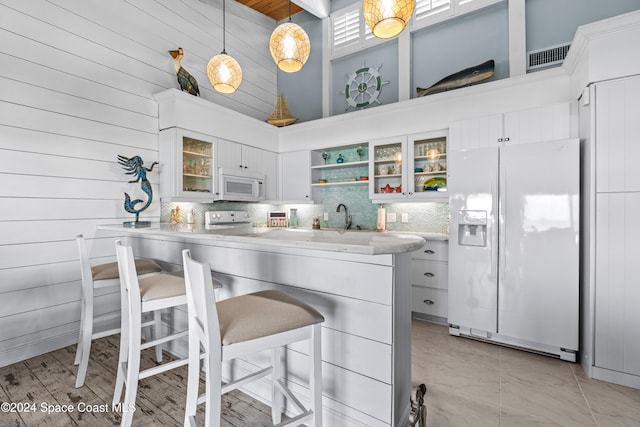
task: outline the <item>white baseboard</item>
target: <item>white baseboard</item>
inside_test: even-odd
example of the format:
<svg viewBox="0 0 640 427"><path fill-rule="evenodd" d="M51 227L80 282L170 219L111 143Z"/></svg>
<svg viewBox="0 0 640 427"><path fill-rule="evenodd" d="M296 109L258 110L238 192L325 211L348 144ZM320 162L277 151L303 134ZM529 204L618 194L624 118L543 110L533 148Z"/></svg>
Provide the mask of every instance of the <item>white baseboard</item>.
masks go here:
<svg viewBox="0 0 640 427"><path fill-rule="evenodd" d="M640 376L615 371L594 366L592 369L593 378L596 379L613 383L637 389L640 389Z"/></svg>
<svg viewBox="0 0 640 427"><path fill-rule="evenodd" d="M23 344L0 350L0 367L7 366L34 357L72 345L77 343L79 331L76 330L42 339L37 341L31 341Z"/></svg>
<svg viewBox="0 0 640 427"><path fill-rule="evenodd" d="M0 349L0 367L6 366L53 351L72 345L77 344L79 332L79 322L68 324L50 331L50 334L46 336L39 334L36 338L25 336L25 341L5 348ZM119 326L120 320L119 313L104 315L99 321L95 322L94 331L98 331L110 329Z"/></svg>

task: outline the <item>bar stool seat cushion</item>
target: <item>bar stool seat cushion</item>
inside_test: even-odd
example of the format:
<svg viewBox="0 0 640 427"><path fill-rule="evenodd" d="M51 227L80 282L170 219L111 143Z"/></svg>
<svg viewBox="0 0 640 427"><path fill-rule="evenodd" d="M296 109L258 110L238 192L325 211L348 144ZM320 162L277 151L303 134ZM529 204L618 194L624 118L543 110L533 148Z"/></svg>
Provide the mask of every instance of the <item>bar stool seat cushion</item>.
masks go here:
<svg viewBox="0 0 640 427"><path fill-rule="evenodd" d="M118 266L117 262L102 264L91 267L92 276L94 281L99 280L106 280L119 278ZM161 267L154 261L149 259L141 258L139 259L135 259L135 264L138 275L142 275L154 273L158 273L161 271Z"/></svg>
<svg viewBox="0 0 640 427"><path fill-rule="evenodd" d="M219 319L222 345L229 345L275 334L323 322L324 318L318 311L285 293L275 290L267 290L243 295L220 301L216 303Z"/></svg>
<svg viewBox="0 0 640 427"><path fill-rule="evenodd" d="M139 280L139 284L141 299L144 302L148 302L154 300L186 295L184 278L177 275L169 274L161 274L159 275L150 276Z"/></svg>

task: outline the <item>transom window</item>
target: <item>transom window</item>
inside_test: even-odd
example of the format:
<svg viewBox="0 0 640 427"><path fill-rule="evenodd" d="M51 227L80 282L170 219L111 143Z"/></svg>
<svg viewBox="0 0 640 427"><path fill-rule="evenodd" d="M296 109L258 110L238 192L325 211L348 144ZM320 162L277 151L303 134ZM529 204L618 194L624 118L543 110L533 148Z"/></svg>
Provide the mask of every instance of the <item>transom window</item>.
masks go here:
<svg viewBox="0 0 640 427"><path fill-rule="evenodd" d="M387 41L388 40L376 38L366 24L362 15L362 3L358 1L349 6L331 13L330 17L331 21L331 55L332 59L338 58ZM409 31L421 28L500 2L505 0L416 0L414 13Z"/></svg>

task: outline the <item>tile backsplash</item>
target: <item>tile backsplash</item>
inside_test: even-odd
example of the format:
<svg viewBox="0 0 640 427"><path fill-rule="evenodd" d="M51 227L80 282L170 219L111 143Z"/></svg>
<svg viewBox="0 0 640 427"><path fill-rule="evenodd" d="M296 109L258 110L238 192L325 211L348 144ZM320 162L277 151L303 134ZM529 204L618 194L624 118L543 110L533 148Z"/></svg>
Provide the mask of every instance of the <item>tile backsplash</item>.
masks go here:
<svg viewBox="0 0 640 427"><path fill-rule="evenodd" d="M227 202L203 203L161 203L161 222L169 222L171 217L171 210L180 205L185 223L188 210L193 210L195 223L204 224L204 212L212 210L248 210L256 226L266 224L269 211L288 211L292 208L296 208L300 228L311 228L313 217L320 217L321 228L342 228L345 221L345 211L336 212L337 206L341 203L345 204L352 218L352 229L360 228L366 230L374 230L376 226L377 210L379 206L370 201L367 186L337 186L322 188L322 204L296 204L276 205L257 203ZM415 231L437 233L448 233L449 216L448 203L444 202L433 202L415 203L388 203L382 204L388 214L395 213L397 218L395 223L387 222L386 230L399 231ZM401 213L406 213L408 217L408 223L401 223ZM328 215L328 221L323 220L325 211Z"/></svg>

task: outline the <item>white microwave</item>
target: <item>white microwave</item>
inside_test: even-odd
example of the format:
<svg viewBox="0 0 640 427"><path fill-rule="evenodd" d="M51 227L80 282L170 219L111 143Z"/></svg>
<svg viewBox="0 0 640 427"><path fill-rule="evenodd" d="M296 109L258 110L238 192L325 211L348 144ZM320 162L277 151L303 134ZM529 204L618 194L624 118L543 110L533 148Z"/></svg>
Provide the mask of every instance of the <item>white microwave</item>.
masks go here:
<svg viewBox="0 0 640 427"><path fill-rule="evenodd" d="M241 170L227 169L221 168L219 171L219 200L232 201L238 201L255 202L265 200L265 175L253 172Z"/></svg>

